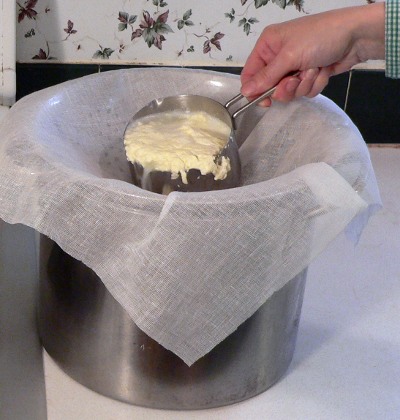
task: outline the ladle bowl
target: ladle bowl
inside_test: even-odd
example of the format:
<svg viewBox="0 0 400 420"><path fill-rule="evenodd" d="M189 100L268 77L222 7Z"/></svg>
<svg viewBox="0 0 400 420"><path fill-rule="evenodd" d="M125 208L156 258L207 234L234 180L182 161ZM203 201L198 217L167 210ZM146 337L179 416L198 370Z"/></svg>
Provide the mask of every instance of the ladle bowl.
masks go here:
<svg viewBox="0 0 400 420"><path fill-rule="evenodd" d="M174 191L193 192L225 189L239 186L241 169L238 147L235 138L235 133L233 120L227 109L220 103L210 98L197 95L179 95L153 100L133 116L127 126L127 130L143 118L160 114L175 112L187 113L204 112L226 124L230 129L230 133L225 145L218 155L214 156L215 161L224 157L229 159L231 168L224 179L215 179L213 173L203 174L197 169L189 169L187 173L187 183L183 181L180 175L174 176L169 172L155 170L149 171L137 162L133 162L130 166L134 184L144 189L158 193L164 194Z"/></svg>
<svg viewBox="0 0 400 420"><path fill-rule="evenodd" d="M275 92L276 85L252 101L248 102L232 114L229 112L229 108L244 98L241 94L236 95L224 105L208 97L197 95L179 95L156 99L152 101L136 113L128 124L126 130L143 118L169 112L204 112L226 124L230 129L230 134L226 140L226 144L215 158L215 161L224 157L229 159L231 167L225 179L215 180L213 174L203 174L197 169L190 169L187 174L187 183L183 182L181 176L174 176L169 172L155 170L149 171L137 162L133 162L130 167L134 184L140 187L157 193L166 194L172 191L192 192L232 188L240 186L240 179L241 167L237 143L235 138L236 118L251 107L256 105Z"/></svg>

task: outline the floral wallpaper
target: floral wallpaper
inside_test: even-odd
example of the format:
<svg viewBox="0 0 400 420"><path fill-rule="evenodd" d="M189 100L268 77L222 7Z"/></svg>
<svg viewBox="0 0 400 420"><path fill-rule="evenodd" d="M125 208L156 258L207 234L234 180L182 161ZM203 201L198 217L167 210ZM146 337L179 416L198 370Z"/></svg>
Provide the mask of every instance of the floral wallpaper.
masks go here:
<svg viewBox="0 0 400 420"><path fill-rule="evenodd" d="M93 0L20 0L16 2L17 12L17 61L22 62L34 62L38 60L50 60L54 62L79 63L117 63L178 65L241 66L264 27L269 24L338 7L371 3L371 0L221 0L217 2L209 0L186 1L182 0L110 0L101 2Z"/></svg>

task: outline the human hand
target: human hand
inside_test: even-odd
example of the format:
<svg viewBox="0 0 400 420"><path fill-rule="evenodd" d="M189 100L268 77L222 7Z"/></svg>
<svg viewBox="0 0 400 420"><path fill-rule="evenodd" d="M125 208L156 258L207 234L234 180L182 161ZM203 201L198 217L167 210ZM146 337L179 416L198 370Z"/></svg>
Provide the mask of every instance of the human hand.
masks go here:
<svg viewBox="0 0 400 420"><path fill-rule="evenodd" d="M371 59L384 58L384 2L370 5L338 9L323 13L303 17L290 21L266 27L259 38L244 67L241 76L242 87L241 91L243 95L251 99L259 95L271 87L277 85L273 99L285 102L301 96L313 97L322 91L327 84L330 76L350 70L356 64ZM268 99L261 103L267 107L272 102ZM297 76L286 76L295 71L301 71Z"/></svg>

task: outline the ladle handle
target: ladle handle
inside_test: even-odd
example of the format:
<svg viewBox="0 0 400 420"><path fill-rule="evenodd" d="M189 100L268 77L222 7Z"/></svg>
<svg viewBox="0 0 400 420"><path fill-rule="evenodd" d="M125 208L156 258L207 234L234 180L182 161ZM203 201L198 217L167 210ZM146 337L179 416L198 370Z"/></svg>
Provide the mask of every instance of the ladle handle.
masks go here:
<svg viewBox="0 0 400 420"><path fill-rule="evenodd" d="M243 106L237 110L231 115L233 122L235 122L235 119L249 108L261 102L268 97L272 96L275 91L277 87L277 85L276 85L265 92L255 99L247 103ZM241 94L239 94L230 100L225 104L225 108L228 110L230 106L231 106L245 97ZM295 72L290 74L290 76L295 76L299 75L300 72Z"/></svg>

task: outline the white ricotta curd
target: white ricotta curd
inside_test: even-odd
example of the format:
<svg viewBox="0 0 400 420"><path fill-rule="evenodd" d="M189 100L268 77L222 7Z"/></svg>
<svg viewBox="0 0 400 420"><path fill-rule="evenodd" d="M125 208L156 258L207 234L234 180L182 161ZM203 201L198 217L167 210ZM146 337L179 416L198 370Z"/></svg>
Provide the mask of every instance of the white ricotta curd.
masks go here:
<svg viewBox="0 0 400 420"><path fill-rule="evenodd" d="M198 169L202 175L213 174L215 180L225 179L231 168L229 157L224 157L216 160L215 158L227 144L231 132L231 128L227 124L205 112L193 112L187 113L180 111L174 111L152 115L134 122L125 130L124 143L127 157L130 162L139 164L147 171L162 171L171 173L172 178L176 178L180 175L183 183L187 184L187 172L191 169Z"/></svg>

